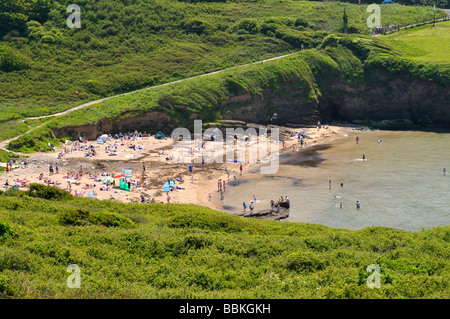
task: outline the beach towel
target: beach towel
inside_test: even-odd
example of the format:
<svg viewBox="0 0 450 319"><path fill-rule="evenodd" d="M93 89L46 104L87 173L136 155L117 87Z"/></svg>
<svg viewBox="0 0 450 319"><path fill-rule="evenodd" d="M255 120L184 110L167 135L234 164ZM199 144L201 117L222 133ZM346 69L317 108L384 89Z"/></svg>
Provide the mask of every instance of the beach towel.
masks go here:
<svg viewBox="0 0 450 319"><path fill-rule="evenodd" d="M90 198L96 198L97 196L96 192L94 191L90 191L87 196Z"/></svg>

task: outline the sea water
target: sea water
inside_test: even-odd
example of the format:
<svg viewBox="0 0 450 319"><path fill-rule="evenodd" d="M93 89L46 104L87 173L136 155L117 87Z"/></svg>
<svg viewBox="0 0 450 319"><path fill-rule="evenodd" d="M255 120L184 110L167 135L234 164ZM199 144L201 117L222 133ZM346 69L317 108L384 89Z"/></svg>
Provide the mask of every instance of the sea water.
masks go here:
<svg viewBox="0 0 450 319"><path fill-rule="evenodd" d="M241 212L243 200L248 204L256 197L255 210L270 208L270 200L276 201L282 196L288 196L291 202L290 215L286 221L319 224L338 228L359 229L371 226L381 226L412 231L450 224L450 173L444 176L443 167L450 171L450 133L442 133L415 131L350 131L346 137L337 139L327 144L291 152L280 156L280 166L278 172L272 175L261 175L258 170L238 176L245 182L233 187L229 182L223 205L230 212ZM356 201L360 201L360 209L356 208ZM355 142L359 135L359 144ZM331 190L328 186L331 179Z"/></svg>

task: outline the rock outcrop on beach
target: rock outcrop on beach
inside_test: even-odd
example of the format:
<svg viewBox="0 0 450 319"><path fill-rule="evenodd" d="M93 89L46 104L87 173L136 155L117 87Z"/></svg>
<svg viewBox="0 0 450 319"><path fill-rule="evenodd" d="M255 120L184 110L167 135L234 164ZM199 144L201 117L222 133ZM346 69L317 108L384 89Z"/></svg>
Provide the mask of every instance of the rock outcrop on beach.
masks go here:
<svg viewBox="0 0 450 319"><path fill-rule="evenodd" d="M237 215L240 216L250 218L255 218L265 220L278 220L285 219L289 217L289 210L285 208L281 208L279 212L278 211L273 209L269 209L254 211L243 212Z"/></svg>

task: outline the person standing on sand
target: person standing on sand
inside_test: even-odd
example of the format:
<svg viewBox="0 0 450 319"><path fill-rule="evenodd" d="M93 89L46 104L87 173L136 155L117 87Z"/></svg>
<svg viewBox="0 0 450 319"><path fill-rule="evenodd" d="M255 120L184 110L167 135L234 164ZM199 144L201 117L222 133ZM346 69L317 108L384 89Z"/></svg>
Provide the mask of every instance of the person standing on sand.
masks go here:
<svg viewBox="0 0 450 319"><path fill-rule="evenodd" d="M356 208L359 209L360 209L360 205L359 201L356 201Z"/></svg>
<svg viewBox="0 0 450 319"><path fill-rule="evenodd" d="M250 211L253 211L254 207L253 200L250 205Z"/></svg>
<svg viewBox="0 0 450 319"><path fill-rule="evenodd" d="M240 168L240 175L242 175L243 167L241 163Z"/></svg>
<svg viewBox="0 0 450 319"><path fill-rule="evenodd" d="M60 173L59 172L59 168L57 162L55 165L56 174Z"/></svg>
<svg viewBox="0 0 450 319"><path fill-rule="evenodd" d="M212 197L210 192L208 196L209 197L209 201L211 201Z"/></svg>
<svg viewBox="0 0 450 319"><path fill-rule="evenodd" d="M167 194L167 203L171 202L170 201L170 196L168 192Z"/></svg>
<svg viewBox="0 0 450 319"><path fill-rule="evenodd" d="M223 188L223 192L227 191L226 190L226 183L224 179L222 182Z"/></svg>
<svg viewBox="0 0 450 319"><path fill-rule="evenodd" d="M359 144L359 136L356 136L356 144Z"/></svg>
<svg viewBox="0 0 450 319"><path fill-rule="evenodd" d="M362 159L364 162L365 158L365 154L364 153Z"/></svg>
<svg viewBox="0 0 450 319"><path fill-rule="evenodd" d="M244 200L243 204L244 212L246 211L247 206Z"/></svg>
<svg viewBox="0 0 450 319"><path fill-rule="evenodd" d="M331 180L329 180L329 188L331 191L331 187L332 183Z"/></svg>

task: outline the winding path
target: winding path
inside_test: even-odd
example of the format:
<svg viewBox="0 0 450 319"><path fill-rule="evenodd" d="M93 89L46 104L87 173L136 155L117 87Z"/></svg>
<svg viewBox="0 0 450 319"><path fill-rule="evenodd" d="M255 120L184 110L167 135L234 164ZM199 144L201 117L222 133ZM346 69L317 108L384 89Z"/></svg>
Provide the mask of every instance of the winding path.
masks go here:
<svg viewBox="0 0 450 319"><path fill-rule="evenodd" d="M146 90L150 89L169 85L201 77L216 74L228 70L266 62L284 58L298 53L301 51L297 51L292 53L266 59L245 64L231 67L208 73L202 74L195 76L161 84L140 89L107 97L86 103L77 106L69 109L65 111L48 115L41 116L35 117L30 117L18 120L19 122L23 122L27 120L31 120L42 119L65 115L74 111L79 110L97 103L110 99ZM24 135L29 133L43 126L49 122L45 122L45 123L33 128L28 131L17 136L13 138L6 140L0 142L0 149L10 152L7 148L8 144L12 141L17 139ZM22 155L27 155L18 152L14 152L15 154Z"/></svg>
<svg viewBox="0 0 450 319"><path fill-rule="evenodd" d="M299 53L300 51L296 52L262 60L249 63L241 65L231 67L208 73L202 74L195 76L161 84L140 89L104 98L86 103L72 108L62 112L49 115L42 116L36 117L31 117L23 119L21 121L38 119L47 118L64 115L69 113L89 106L109 99L118 97L150 89L169 85L201 77L215 74L231 69L243 67L255 64L262 63L283 58Z"/></svg>

